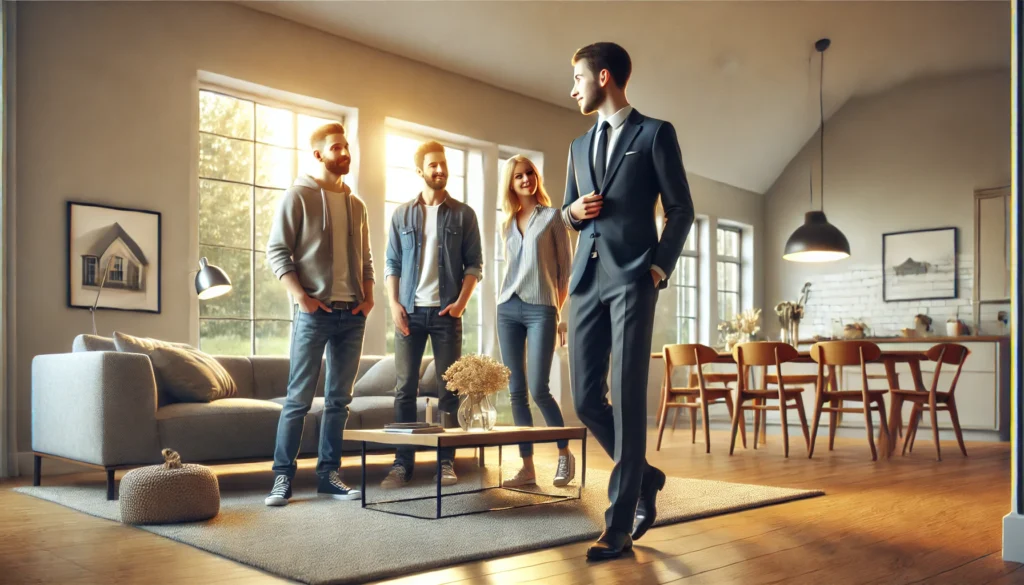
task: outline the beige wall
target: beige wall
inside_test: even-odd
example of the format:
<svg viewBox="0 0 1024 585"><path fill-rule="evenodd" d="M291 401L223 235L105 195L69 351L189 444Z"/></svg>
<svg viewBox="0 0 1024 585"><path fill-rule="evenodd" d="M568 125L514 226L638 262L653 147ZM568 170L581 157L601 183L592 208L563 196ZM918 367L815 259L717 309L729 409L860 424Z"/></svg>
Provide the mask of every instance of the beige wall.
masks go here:
<svg viewBox="0 0 1024 585"><path fill-rule="evenodd" d="M783 261L780 255L790 234L801 224L808 207L808 165L814 165L815 205L818 209L818 138L817 133L794 159L765 196L765 299L769 332L779 330L771 307L783 300L796 300L805 281L847 279L852 297L861 284L879 288L872 278L880 279L882 233L951 226L959 228L959 248L962 270L968 267L973 251L973 190L1010 184L1010 73L1005 70L915 81L878 95L851 100L825 126L825 210L831 223L840 228L850 241L851 258L830 264L802 264ZM930 301L900 308L879 299L864 298L869 314L897 310L913 313L939 307ZM961 279L959 299L971 299L971 282ZM944 327L945 313L935 316L936 326Z"/></svg>
<svg viewBox="0 0 1024 585"><path fill-rule="evenodd" d="M101 334L117 330L169 340L194 341L196 306L189 273L197 259L197 219L195 161L197 154L197 71L206 71L359 109L359 189L373 218L384 215L384 117L392 117L499 144L509 144L545 153L547 182L557 201L561 199L568 142L593 123L572 110L559 108L232 4L194 3L29 3L19 5L17 60L17 330L16 351L19 451L30 449L30 364L34 355L69 351L74 335L91 331L88 311L66 307L65 201L76 199L162 212L162 314L105 311L97 314ZM714 214L760 226L760 199L755 195L691 175L697 213ZM365 342L367 353L384 351L384 310L372 313ZM382 228L370 235L375 256L382 266L385 236Z"/></svg>

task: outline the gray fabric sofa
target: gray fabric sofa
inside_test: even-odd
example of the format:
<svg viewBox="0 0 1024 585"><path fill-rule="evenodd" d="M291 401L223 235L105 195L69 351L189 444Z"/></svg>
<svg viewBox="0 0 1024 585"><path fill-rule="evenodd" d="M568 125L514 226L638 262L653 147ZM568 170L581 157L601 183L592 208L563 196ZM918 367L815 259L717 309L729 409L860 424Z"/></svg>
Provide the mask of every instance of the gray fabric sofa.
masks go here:
<svg viewBox="0 0 1024 585"><path fill-rule="evenodd" d="M232 376L238 388L238 396L205 403L163 403L149 357L143 354L117 352L111 339L83 334L74 339L72 353L35 356L32 365L32 448L35 456L34 484L39 486L42 457L52 457L107 470L108 498L114 499L114 471L162 462L161 449L170 447L179 453L183 462L214 463L272 460L278 419L284 402L289 371L288 357L214 356ZM360 362L347 425L348 429L380 428L394 420L395 369L392 357L362 356ZM324 375L326 368L322 368L314 402L306 417L300 448L300 457L316 457L323 402ZM419 412L423 421L427 398L437 394L436 372L431 358L425 357L421 368ZM359 443L345 441L345 451L359 450Z"/></svg>

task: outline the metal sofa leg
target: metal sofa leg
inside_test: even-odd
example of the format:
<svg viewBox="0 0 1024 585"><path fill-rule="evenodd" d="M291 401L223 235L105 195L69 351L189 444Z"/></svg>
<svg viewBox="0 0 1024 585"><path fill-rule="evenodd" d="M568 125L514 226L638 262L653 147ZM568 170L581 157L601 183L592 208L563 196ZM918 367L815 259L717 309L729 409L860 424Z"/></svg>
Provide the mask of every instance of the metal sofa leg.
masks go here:
<svg viewBox="0 0 1024 585"><path fill-rule="evenodd" d="M107 500L112 501L117 499L117 495L115 479L115 469L106 469L107 477Z"/></svg>
<svg viewBox="0 0 1024 585"><path fill-rule="evenodd" d="M41 467L42 457L38 455L34 455L33 476L33 486L41 486Z"/></svg>

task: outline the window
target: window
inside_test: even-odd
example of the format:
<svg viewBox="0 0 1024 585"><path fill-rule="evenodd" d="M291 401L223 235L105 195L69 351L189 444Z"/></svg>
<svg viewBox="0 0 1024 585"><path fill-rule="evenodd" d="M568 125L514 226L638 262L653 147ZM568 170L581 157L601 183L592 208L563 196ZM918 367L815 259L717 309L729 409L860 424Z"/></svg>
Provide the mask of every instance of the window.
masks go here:
<svg viewBox="0 0 1024 585"><path fill-rule="evenodd" d="M94 256L83 256L84 267L83 265L84 281L85 285L97 285L97 270L98 258Z"/></svg>
<svg viewBox="0 0 1024 585"><path fill-rule="evenodd" d="M124 263L122 257L115 256L113 259L111 268L108 279L114 283L123 283L125 279L124 276Z"/></svg>
<svg viewBox="0 0 1024 585"><path fill-rule="evenodd" d="M717 250L718 258L717 262L718 310L720 321L728 321L740 312L741 270L741 233L738 228L728 227L717 227Z"/></svg>
<svg viewBox="0 0 1024 585"><path fill-rule="evenodd" d="M226 271L233 284L232 291L224 296L200 302L200 346L206 352L225 355L287 355L292 311L287 292L267 266L265 248L274 211L278 200L299 173L315 171L315 163L309 152L308 138L316 127L329 122L345 122L341 116L298 110L208 90L200 90L199 165L199 254Z"/></svg>
<svg viewBox="0 0 1024 585"><path fill-rule="evenodd" d="M503 225L506 218L503 208L503 204L505 196L505 191L501 189L497 198L496 203L494 246L494 267L492 271L494 282L495 296L500 295L502 285L508 265L505 258L505 248L503 240ZM499 151L498 162L497 180L501 183L505 164L510 157L515 153L504 151Z"/></svg>
<svg viewBox="0 0 1024 585"><path fill-rule="evenodd" d="M682 343L697 343L698 292L698 223L694 222L674 271L670 277L667 288L661 291L657 305L652 346L652 351L660 351L663 345Z"/></svg>
<svg viewBox="0 0 1024 585"><path fill-rule="evenodd" d="M423 179L416 173L415 152L421 143L430 139L392 131L386 135L386 174L385 211L385 229L390 230L392 214L398 206L416 198L424 187ZM450 196L471 206L477 214L478 225L482 224L482 202L483 198L482 157L480 153L439 140L444 145L448 169L448 180L446 188ZM474 292L463 315L463 354L480 352L482 321L478 288ZM386 350L389 355L394 353L395 344L394 339L395 332L389 303L385 303L386 335ZM424 355L433 355L429 343Z"/></svg>

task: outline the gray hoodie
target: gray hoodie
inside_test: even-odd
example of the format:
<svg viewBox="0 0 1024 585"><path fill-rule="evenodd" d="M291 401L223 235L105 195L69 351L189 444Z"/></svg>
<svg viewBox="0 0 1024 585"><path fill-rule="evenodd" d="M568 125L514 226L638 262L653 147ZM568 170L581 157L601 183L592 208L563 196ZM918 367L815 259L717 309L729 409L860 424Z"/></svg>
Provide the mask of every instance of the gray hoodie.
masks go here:
<svg viewBox="0 0 1024 585"><path fill-rule="evenodd" d="M333 237L340 236L348 237L349 283L359 302L364 301L362 283L367 280L374 280L373 262L370 247L365 203L344 184L342 193L348 207L348 223L344 226L334 226L331 221L326 195L313 178L306 174L296 178L292 187L285 192L278 204L273 220L267 245L267 260L271 270L279 279L288 272L296 271L300 282L308 295L325 303L329 302L333 281Z"/></svg>

